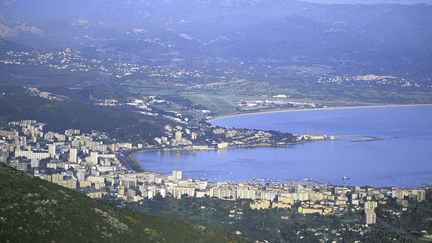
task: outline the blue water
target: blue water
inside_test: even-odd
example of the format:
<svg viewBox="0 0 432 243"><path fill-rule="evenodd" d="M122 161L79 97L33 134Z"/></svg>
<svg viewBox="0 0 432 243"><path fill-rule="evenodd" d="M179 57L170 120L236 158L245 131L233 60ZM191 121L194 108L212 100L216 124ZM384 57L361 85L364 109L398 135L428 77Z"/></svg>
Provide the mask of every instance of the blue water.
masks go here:
<svg viewBox="0 0 432 243"><path fill-rule="evenodd" d="M309 178L323 183L380 186L405 186L409 187L418 186L424 183L432 184L432 106L413 106L407 107L366 108L327 110L316 110L259 114L228 117L215 120L214 124L228 127L270 129L301 134L305 133L335 135L341 140L333 141L312 142L281 148L268 148L234 149L223 151L197 152L144 152L137 155L138 160L145 169L165 173L178 169L185 171L186 176L196 178L205 177L212 181L221 180L247 181L254 177L264 178L297 179ZM382 140L366 142L352 142L364 139L364 135L382 138ZM341 181L342 176L350 177L350 181Z"/></svg>

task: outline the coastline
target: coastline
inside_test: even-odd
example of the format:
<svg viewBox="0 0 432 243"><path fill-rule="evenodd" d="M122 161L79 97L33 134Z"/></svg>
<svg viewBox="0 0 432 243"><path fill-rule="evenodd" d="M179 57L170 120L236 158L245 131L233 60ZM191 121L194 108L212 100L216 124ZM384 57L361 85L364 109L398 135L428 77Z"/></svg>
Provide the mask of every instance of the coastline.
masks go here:
<svg viewBox="0 0 432 243"><path fill-rule="evenodd" d="M173 152L177 151L182 152L196 152L221 151L225 151L235 149L243 149L266 148L284 148L301 144L308 142L321 142L327 140L311 140L307 141L300 141L282 145L261 144L249 145L239 145L222 149L212 148L204 150L199 149L181 148L174 147L172 148L155 148L139 149L128 152L122 156L122 163L129 169L133 170L137 172L147 172L158 173L160 172L155 172L145 169L137 158L137 154L144 152L160 151Z"/></svg>
<svg viewBox="0 0 432 243"><path fill-rule="evenodd" d="M373 105L351 106L339 106L322 108L300 109L282 109L268 110L257 112L248 112L236 114L226 115L220 116L213 119L209 120L211 122L215 120L229 117L233 117L249 115L262 114L272 113L295 112L311 111L322 110L335 110L371 108L379 108L402 107L413 107L432 106L432 104L391 104L387 105ZM138 167L131 168L137 172L145 172L160 173L158 172L153 172L145 168L141 165L141 161L137 160L137 154L142 152L153 151L186 151L199 152L204 150L194 150L182 148L146 148L148 149L143 149L132 151L128 153L127 157L131 165L134 165ZM226 150L247 148L254 149L252 148L271 147L283 147L295 145L300 144L305 142L300 142L298 143L294 143L281 146L267 145L262 144L251 146L238 146L226 148ZM381 138L375 137L371 137L368 139L361 139L350 142L368 142L377 140L381 140ZM319 142L317 141L307 141L310 142ZM212 150L218 150L216 149L209 149Z"/></svg>
<svg viewBox="0 0 432 243"><path fill-rule="evenodd" d="M389 104L369 105L347 106L337 106L321 108L309 108L301 109L295 108L275 109L271 109L258 111L246 112L242 112L220 115L208 120L211 123L218 120L222 119L242 116L253 115L268 114L277 113L294 112L298 112L326 110L336 110L355 109L378 108L404 107L430 106L432 106L432 103L426 104Z"/></svg>

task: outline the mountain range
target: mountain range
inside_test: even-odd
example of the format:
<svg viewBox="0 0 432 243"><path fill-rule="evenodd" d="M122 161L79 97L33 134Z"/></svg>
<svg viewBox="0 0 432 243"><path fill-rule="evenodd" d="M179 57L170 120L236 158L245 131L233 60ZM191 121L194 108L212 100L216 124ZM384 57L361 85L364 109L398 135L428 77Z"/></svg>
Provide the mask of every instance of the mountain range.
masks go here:
<svg viewBox="0 0 432 243"><path fill-rule="evenodd" d="M312 77L313 83L325 75L339 76L368 75L394 76L401 80L413 80L428 88L432 71L432 5L419 1L393 1L381 0L359 1L331 1L319 0L310 2L294 0L157 0L153 1L131 0L126 1L78 0L55 1L51 0L23 0L18 1L2 1L0 11L0 56L10 50L23 50L30 49L43 51L70 48L78 51L89 60L112 60L143 65L160 66L202 71L210 75L218 70L234 69L246 74L235 77L251 80L264 80L286 86L289 80L305 82ZM294 68L300 72L288 71Z"/></svg>

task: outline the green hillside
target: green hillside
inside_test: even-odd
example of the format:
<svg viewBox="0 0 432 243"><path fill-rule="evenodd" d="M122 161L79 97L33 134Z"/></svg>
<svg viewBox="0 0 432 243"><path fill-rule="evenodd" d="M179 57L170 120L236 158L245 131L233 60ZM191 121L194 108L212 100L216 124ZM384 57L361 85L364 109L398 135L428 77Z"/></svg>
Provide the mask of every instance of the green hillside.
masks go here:
<svg viewBox="0 0 432 243"><path fill-rule="evenodd" d="M17 86L4 86L0 85L0 124L6 124L10 121L22 120L29 119L38 121L47 124L46 129L51 131L62 132L67 129L78 129L84 132L90 132L94 130L108 133L111 138L115 138L123 141L134 140L141 142L146 141L152 141L154 137L163 135L163 125L168 124L172 124L172 122L161 117L156 117L140 114L130 109L117 107L107 107L97 106L81 99L73 99L65 101L54 101L33 96L27 93L24 88Z"/></svg>
<svg viewBox="0 0 432 243"><path fill-rule="evenodd" d="M186 223L182 221L172 220L154 216L150 216L116 208L99 203L79 193L42 180L11 168L0 162L0 242L236 242L233 237L205 229L199 226Z"/></svg>

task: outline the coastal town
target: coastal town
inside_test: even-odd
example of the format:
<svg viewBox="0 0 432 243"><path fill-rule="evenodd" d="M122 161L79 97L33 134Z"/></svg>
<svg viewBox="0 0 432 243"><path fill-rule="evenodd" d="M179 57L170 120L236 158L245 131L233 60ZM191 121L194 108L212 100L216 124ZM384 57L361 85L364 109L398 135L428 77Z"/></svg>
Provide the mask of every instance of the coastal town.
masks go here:
<svg viewBox="0 0 432 243"><path fill-rule="evenodd" d="M177 170L168 175L153 172L132 170L127 164L123 164L125 155L137 150L155 149L154 145L115 142L102 132L82 133L78 130L70 129L60 133L44 130L45 124L32 120L22 120L9 123L0 133L0 160L12 167L53 183L81 192L91 198L113 200L120 203L125 202L138 203L158 197L172 197L178 199L186 197L203 198L207 197L222 200L248 200L250 208L256 210L265 210L274 208L284 210L297 210L298 214L342 215L346 210L364 215L364 225L376 224L376 208L386 204L389 199L393 199L404 208L408 208L410 200L424 201L426 197L426 188L377 188L373 187L328 185L311 181L290 181L274 183L259 181L239 182L219 181L215 182L204 179L184 178L182 171ZM185 137L181 128L167 128L172 137L154 138L157 144L175 146L199 146L192 143L199 135L184 130ZM236 138L236 131L216 127L212 133ZM224 144L214 143L214 149L224 149L237 144L225 142ZM266 137L265 131L254 135L260 143L259 138Z"/></svg>
<svg viewBox="0 0 432 243"><path fill-rule="evenodd" d="M279 243L283 242L352 243L372 242L385 243L432 242L432 68L432 0L151 0L104 1L88 0L58 1L37 0L27 1L0 0L0 243L23 242L60 242Z"/></svg>

